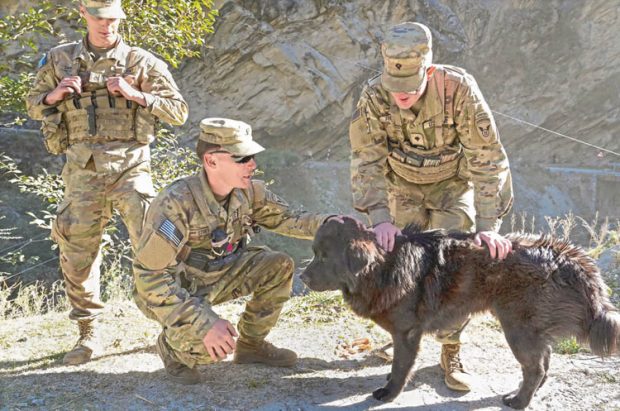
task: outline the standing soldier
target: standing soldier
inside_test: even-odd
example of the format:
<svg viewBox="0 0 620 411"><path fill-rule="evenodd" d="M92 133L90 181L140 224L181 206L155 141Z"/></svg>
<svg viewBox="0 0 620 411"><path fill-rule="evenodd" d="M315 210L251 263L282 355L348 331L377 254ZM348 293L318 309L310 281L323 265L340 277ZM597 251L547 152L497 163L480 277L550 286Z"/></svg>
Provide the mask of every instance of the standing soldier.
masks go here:
<svg viewBox="0 0 620 411"><path fill-rule="evenodd" d="M297 357L293 351L276 347L264 340L276 322L284 303L289 299L292 285L293 261L288 255L265 247L248 245L248 239L260 227L293 237L311 239L318 228L330 216L290 211L288 204L267 189L264 182L251 179L256 166L254 156L265 149L252 139L250 126L242 122L228 119L211 118L202 120L197 149L203 168L195 175L178 180L162 190L153 202L147 214L143 233L136 249L134 272L138 303L160 322L163 328L156 346L169 378L181 384L196 384L202 379L194 365L216 362L234 351L234 363L261 363L273 366L289 367L295 364ZM251 294L252 298L247 303L237 328L214 312L211 306Z"/></svg>
<svg viewBox="0 0 620 411"><path fill-rule="evenodd" d="M367 214L381 245L391 251L395 237L406 224L415 223L426 229L439 228L479 232L475 240L479 244L486 243L493 257L503 258L510 250L510 243L496 232L512 203L512 186L508 160L498 135L492 114L473 77L464 70L453 66L432 64L432 40L430 30L422 24L407 22L390 28L381 47L384 64L383 74L370 80L363 90L350 124L349 135L352 149L351 166L354 208ZM442 344L441 366L445 372L445 382L452 390L465 391L470 390L470 378L459 359L460 335L466 323L439 332L436 337Z"/></svg>
<svg viewBox="0 0 620 411"><path fill-rule="evenodd" d="M59 244L61 264L68 298L72 307L70 318L78 322L79 338L73 349L64 356L64 364L80 364L89 361L98 345L93 322L104 306L100 300L100 245L103 229L115 209L119 212L128 230L132 244L136 244L141 233L143 218L154 191L150 174L150 157L149 144L155 138L155 125L159 119L176 126L186 122L188 109L165 63L143 49L126 45L118 32L120 20L126 18L119 0L82 0L78 10L86 22L87 34L82 41L56 46L41 60L34 84L27 97L28 112L33 119L42 120L42 129L47 149L53 154L66 153L66 162L62 174L65 185L64 201L59 205L51 236Z"/></svg>

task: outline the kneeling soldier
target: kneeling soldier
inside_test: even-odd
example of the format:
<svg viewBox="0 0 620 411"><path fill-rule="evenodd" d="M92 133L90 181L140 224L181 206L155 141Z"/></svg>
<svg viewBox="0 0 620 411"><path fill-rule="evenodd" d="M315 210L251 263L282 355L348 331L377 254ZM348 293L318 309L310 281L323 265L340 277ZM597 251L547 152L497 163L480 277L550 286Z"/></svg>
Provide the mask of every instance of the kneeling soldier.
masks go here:
<svg viewBox="0 0 620 411"><path fill-rule="evenodd" d="M153 202L147 214L143 234L138 244L134 266L138 304L164 326L157 343L157 350L171 379L181 384L195 384L202 380L194 365L216 362L234 351L234 363L262 363L274 366L292 367L298 358L293 351L276 347L264 340L276 323L283 305L290 297L294 265L293 260L286 254L247 244L249 237L261 227L289 236L310 239L329 215L292 212L284 201L267 189L264 182L251 179L256 167L254 156L265 149L252 139L250 126L240 121L213 118L202 120L197 153L204 167L195 175L180 179L163 189ZM236 330L230 322L219 317L212 309L213 305L251 294L252 298L247 303Z"/></svg>

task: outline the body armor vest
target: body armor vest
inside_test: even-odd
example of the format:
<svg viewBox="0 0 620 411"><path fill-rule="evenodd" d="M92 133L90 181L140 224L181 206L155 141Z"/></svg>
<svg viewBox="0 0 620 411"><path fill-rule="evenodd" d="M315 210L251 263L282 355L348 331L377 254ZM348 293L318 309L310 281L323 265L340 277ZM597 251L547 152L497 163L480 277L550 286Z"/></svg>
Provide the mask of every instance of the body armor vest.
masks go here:
<svg viewBox="0 0 620 411"><path fill-rule="evenodd" d="M43 112L46 117L42 128L48 151L54 154L60 154L73 144L84 142L99 143L114 141L136 141L148 145L155 137L156 118L136 103L128 100L121 96L114 96L109 93L106 86L107 77L101 73L81 71L80 59L76 58L71 65L71 76L80 76L82 80L83 91L81 95L66 99L57 106L48 108ZM110 75L123 76L131 51L121 56L110 70Z"/></svg>
<svg viewBox="0 0 620 411"><path fill-rule="evenodd" d="M463 150L456 138L452 100L454 90L451 82L445 81L445 70L441 68L434 71L433 80L429 82L428 87L436 87L438 98L442 103L441 111L432 117L418 121L403 123L399 109L396 105L391 105L389 114L379 117L388 135L388 144L389 154L387 158L388 164L396 174L408 181L417 184L431 184L446 180L457 175L463 158ZM431 145L430 149L425 146L425 142ZM406 134L403 128L406 127Z"/></svg>

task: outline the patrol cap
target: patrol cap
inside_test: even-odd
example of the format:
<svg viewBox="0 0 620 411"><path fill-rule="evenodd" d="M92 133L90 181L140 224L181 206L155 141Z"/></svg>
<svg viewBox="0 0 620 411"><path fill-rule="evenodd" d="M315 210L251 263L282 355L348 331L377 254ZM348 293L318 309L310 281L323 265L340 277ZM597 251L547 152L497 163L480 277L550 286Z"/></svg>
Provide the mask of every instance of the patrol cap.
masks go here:
<svg viewBox="0 0 620 411"><path fill-rule="evenodd" d="M429 28L423 24L412 22L406 22L394 26L389 29L383 42L381 48L384 64L384 68L381 78L381 84L388 92L412 92L419 88L424 79L426 68L432 63L432 37Z"/></svg>
<svg viewBox="0 0 620 411"><path fill-rule="evenodd" d="M220 118L204 118L200 124L200 131L199 140L218 145L224 150L236 156L247 156L256 154L265 150L262 146L255 142L252 137L252 130L250 126L244 122L230 119Z"/></svg>
<svg viewBox="0 0 620 411"><path fill-rule="evenodd" d="M85 8L90 15L101 18L120 19L125 19L126 17L121 5L121 0L80 0L81 3Z"/></svg>

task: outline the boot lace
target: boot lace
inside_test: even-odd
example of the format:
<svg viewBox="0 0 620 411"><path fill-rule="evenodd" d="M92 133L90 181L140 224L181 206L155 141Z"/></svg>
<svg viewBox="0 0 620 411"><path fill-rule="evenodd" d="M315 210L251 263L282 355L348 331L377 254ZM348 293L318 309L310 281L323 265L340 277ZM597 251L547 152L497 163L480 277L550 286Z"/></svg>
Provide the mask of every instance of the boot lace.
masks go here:
<svg viewBox="0 0 620 411"><path fill-rule="evenodd" d="M447 360L448 364L448 369L451 371L464 371L464 368L461 362L460 358L459 349L458 345L447 345L443 347L446 351Z"/></svg>

